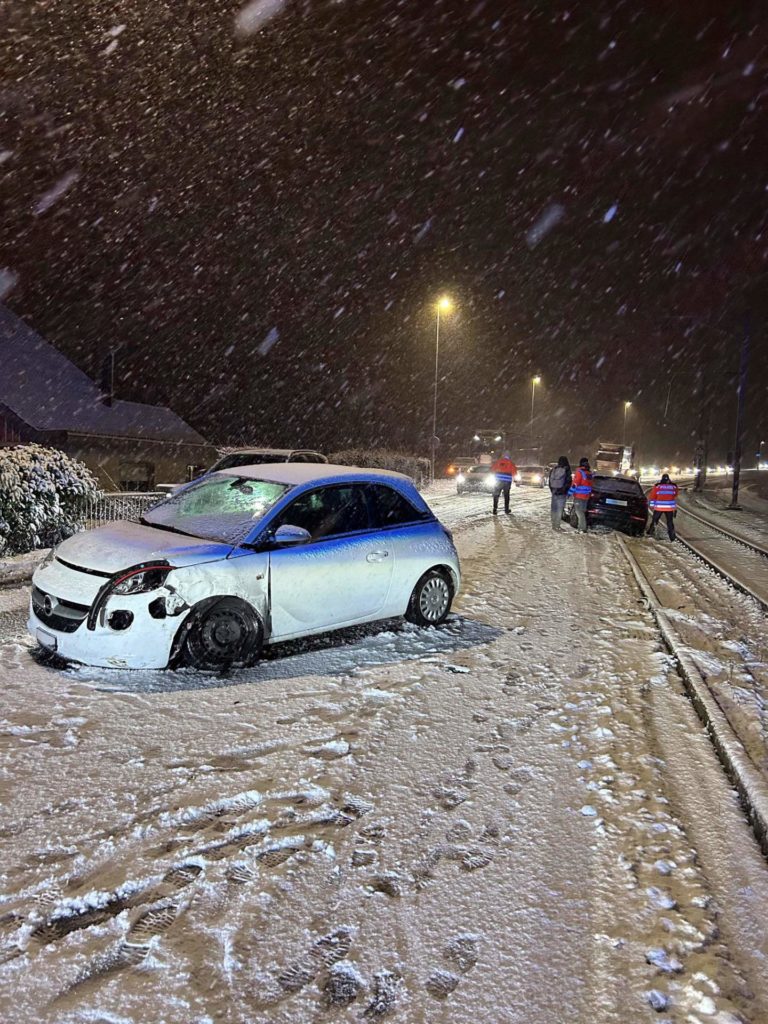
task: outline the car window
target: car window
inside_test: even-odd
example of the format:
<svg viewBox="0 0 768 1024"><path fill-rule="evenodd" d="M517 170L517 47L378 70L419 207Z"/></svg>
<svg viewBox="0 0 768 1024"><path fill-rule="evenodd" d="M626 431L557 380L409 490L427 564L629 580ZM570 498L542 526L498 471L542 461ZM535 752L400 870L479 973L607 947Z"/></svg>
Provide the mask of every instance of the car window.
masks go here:
<svg viewBox="0 0 768 1024"><path fill-rule="evenodd" d="M474 466L470 471L471 473L480 475L482 474L487 475L489 472L489 466Z"/></svg>
<svg viewBox="0 0 768 1024"><path fill-rule="evenodd" d="M604 476L595 476L593 479L593 489L600 492L608 494L621 494L625 496L642 496L644 492L638 482L631 480L622 479Z"/></svg>
<svg viewBox="0 0 768 1024"><path fill-rule="evenodd" d="M214 473L162 501L143 514L141 521L148 525L210 540L220 540L234 545L243 541L257 523L288 490L288 485Z"/></svg>
<svg viewBox="0 0 768 1024"><path fill-rule="evenodd" d="M374 520L374 524L378 527L396 526L419 521L424 518L424 514L416 509L409 501L394 489L385 485L372 485L369 492L371 496Z"/></svg>
<svg viewBox="0 0 768 1024"><path fill-rule="evenodd" d="M275 530L283 525L292 525L306 529L314 540L330 536L349 533L369 528L368 510L364 495L364 488L360 485L348 485L323 488L303 494L288 506L273 523L272 529Z"/></svg>
<svg viewBox="0 0 768 1024"><path fill-rule="evenodd" d="M232 453L223 457L211 467L211 472L225 469L234 468L247 465L283 463L285 460L283 456L265 453L253 452L239 452L237 453Z"/></svg>

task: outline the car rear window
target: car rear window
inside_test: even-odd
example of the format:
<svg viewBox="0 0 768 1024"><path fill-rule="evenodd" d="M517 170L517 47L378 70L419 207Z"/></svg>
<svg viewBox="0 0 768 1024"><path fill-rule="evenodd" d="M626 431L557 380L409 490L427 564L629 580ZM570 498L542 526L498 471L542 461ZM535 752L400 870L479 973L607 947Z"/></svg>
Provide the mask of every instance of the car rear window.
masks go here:
<svg viewBox="0 0 768 1024"><path fill-rule="evenodd" d="M414 507L407 499L394 489L385 485L371 485L369 492L371 498L373 525L377 527L388 527L407 524L423 520L425 515Z"/></svg>
<svg viewBox="0 0 768 1024"><path fill-rule="evenodd" d="M211 467L210 472L250 465L263 464L271 464L284 463L286 460L284 456L267 453L251 452L239 452L225 456Z"/></svg>
<svg viewBox="0 0 768 1024"><path fill-rule="evenodd" d="M606 494L630 496L642 496L644 492L640 486L636 481L617 478L613 477L593 476L593 490Z"/></svg>

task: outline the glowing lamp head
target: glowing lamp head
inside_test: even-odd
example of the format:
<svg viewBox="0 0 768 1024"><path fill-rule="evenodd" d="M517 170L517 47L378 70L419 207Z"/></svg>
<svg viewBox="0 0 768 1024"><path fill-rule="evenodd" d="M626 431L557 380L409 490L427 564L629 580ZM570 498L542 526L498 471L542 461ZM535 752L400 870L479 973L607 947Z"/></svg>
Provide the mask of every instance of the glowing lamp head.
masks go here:
<svg viewBox="0 0 768 1024"><path fill-rule="evenodd" d="M437 300L436 307L439 313L449 313L453 307L452 301L449 296L443 295Z"/></svg>
<svg viewBox="0 0 768 1024"><path fill-rule="evenodd" d="M532 383L535 385L539 385L541 382L541 376L537 375L532 378Z"/></svg>

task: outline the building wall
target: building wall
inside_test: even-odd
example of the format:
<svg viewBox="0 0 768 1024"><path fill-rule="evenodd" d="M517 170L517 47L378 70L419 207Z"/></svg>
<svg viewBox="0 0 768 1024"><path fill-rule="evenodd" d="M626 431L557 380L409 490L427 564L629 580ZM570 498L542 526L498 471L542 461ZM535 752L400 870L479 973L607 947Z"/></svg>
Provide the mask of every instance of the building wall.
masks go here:
<svg viewBox="0 0 768 1024"><path fill-rule="evenodd" d="M153 490L157 485L184 482L190 477L188 467L196 467L196 473L211 465L217 457L216 448L206 445L177 444L119 438L103 438L68 435L59 446L73 457L83 462L94 474L104 490Z"/></svg>
<svg viewBox="0 0 768 1024"><path fill-rule="evenodd" d="M185 482L189 477L188 467L207 468L217 459L217 452L214 446L123 438L111 438L88 435L76 435L63 432L44 432L34 431L7 410L0 408L0 448L26 443L36 443L62 450L88 467L105 491L125 489L151 490L158 484Z"/></svg>

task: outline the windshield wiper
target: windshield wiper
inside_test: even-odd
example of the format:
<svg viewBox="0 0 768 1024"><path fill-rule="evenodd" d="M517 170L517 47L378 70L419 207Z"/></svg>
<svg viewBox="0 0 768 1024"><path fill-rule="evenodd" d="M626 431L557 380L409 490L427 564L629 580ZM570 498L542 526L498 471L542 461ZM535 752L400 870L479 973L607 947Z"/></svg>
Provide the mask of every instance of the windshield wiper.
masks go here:
<svg viewBox="0 0 768 1024"><path fill-rule="evenodd" d="M188 532L166 524L155 523L148 520L142 515L139 519L139 523L154 529L177 533L185 536L194 537L197 539L203 539L194 534Z"/></svg>

